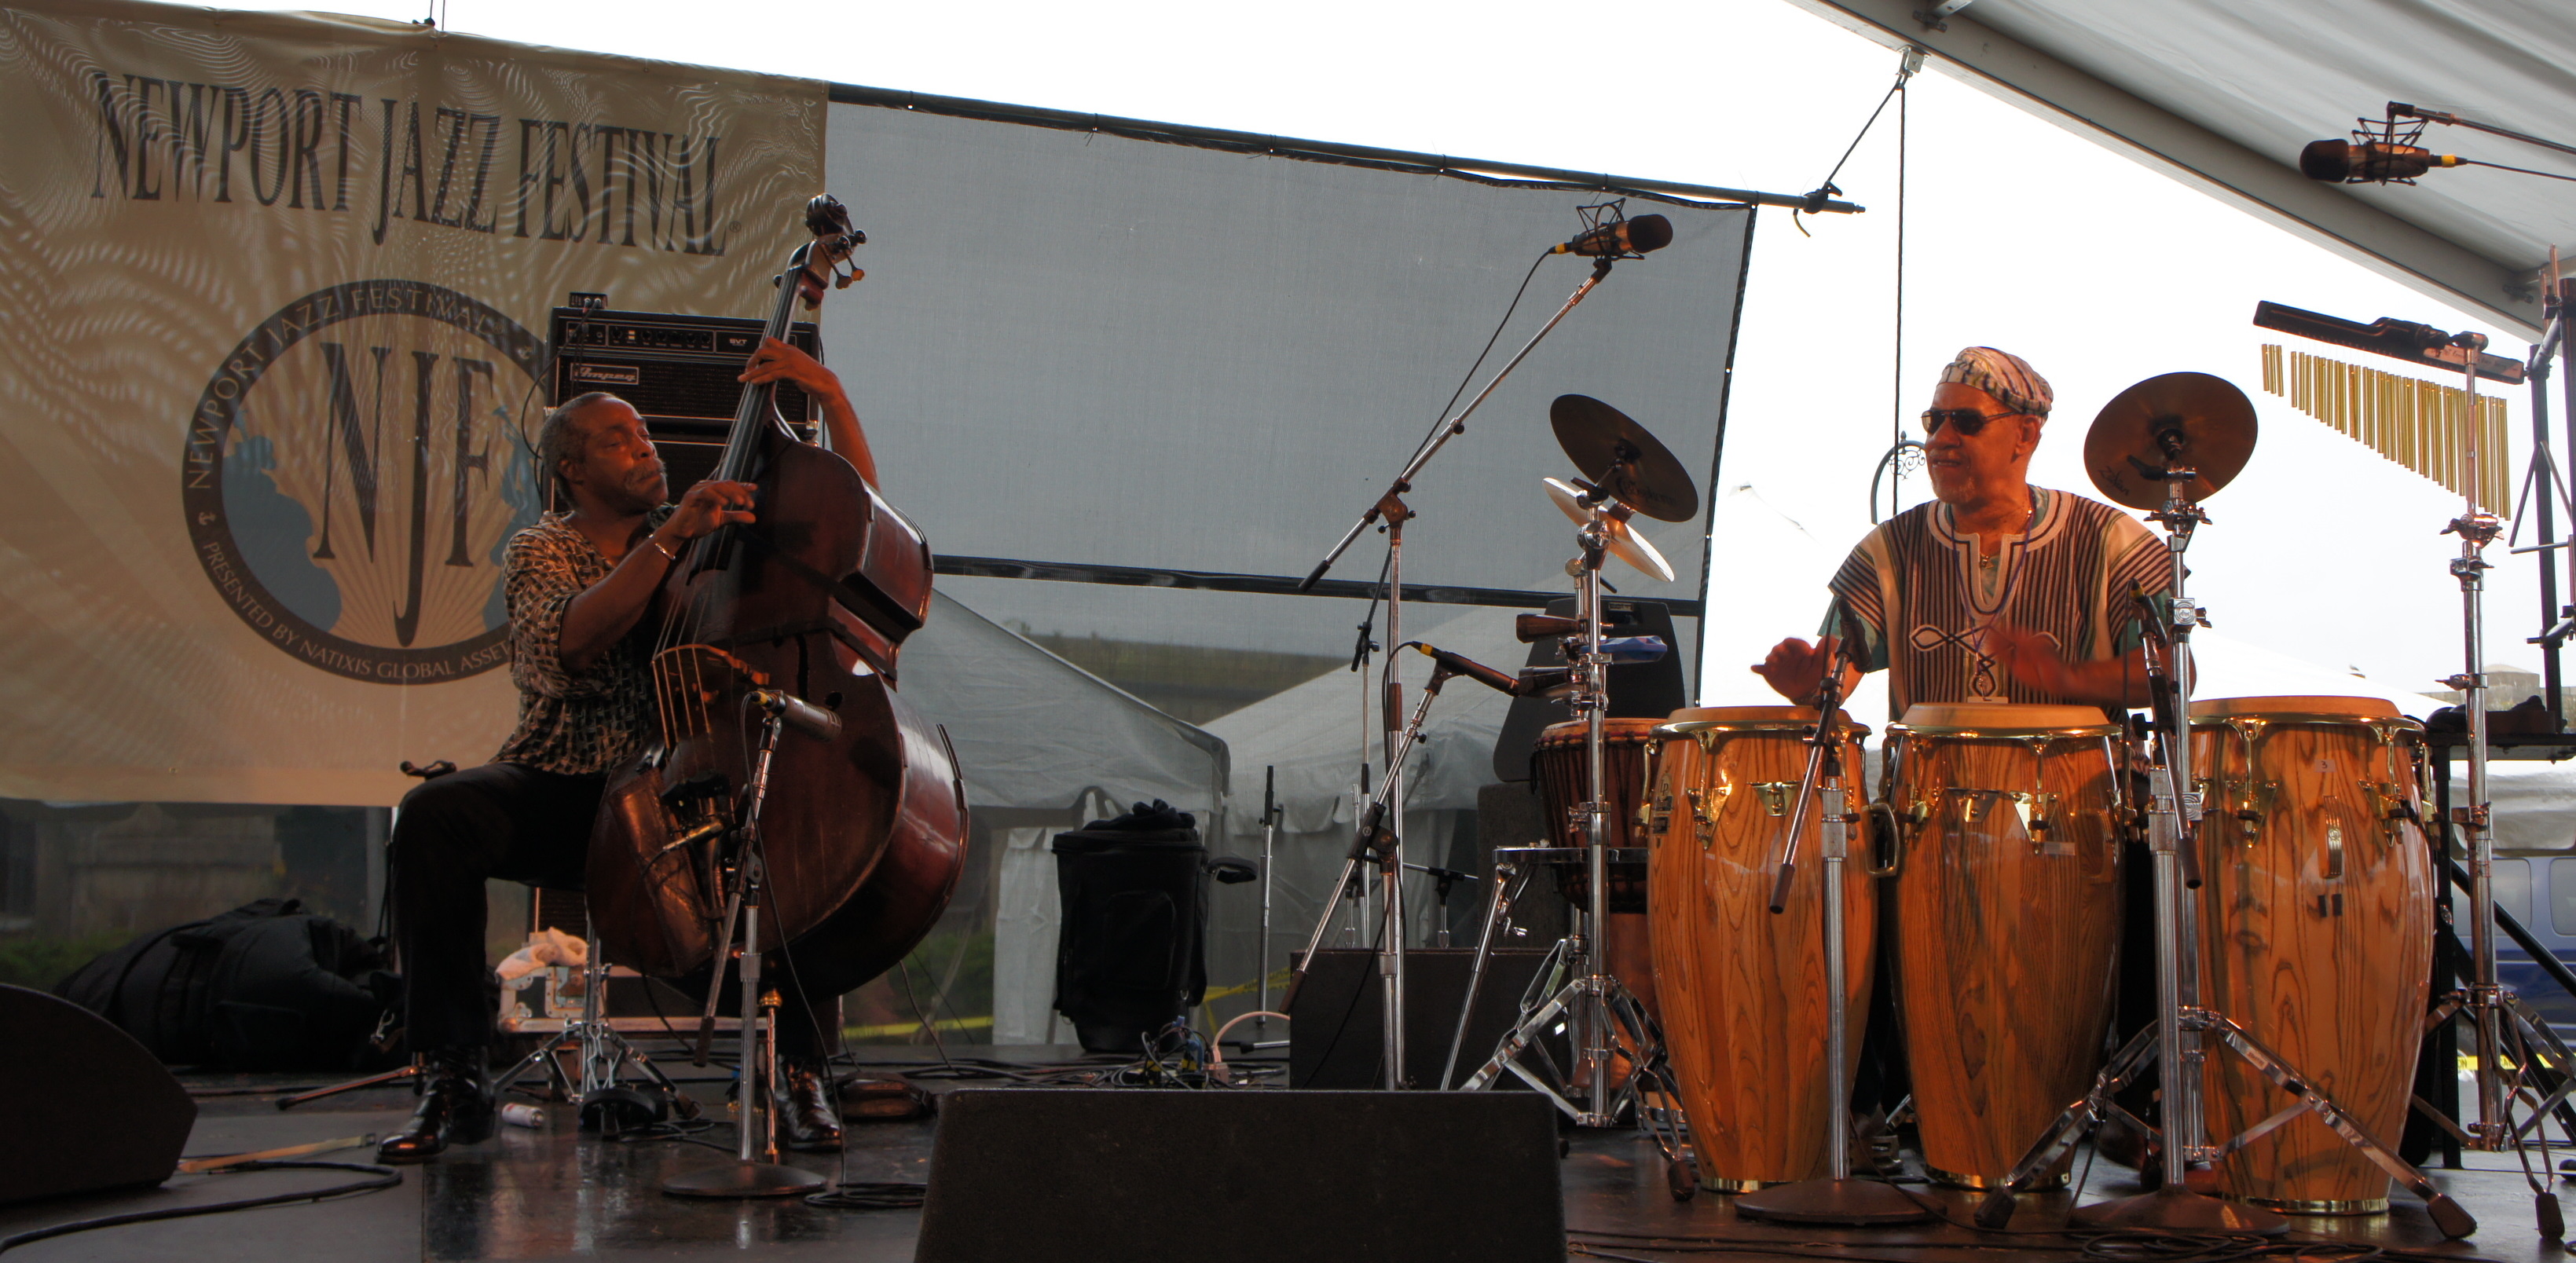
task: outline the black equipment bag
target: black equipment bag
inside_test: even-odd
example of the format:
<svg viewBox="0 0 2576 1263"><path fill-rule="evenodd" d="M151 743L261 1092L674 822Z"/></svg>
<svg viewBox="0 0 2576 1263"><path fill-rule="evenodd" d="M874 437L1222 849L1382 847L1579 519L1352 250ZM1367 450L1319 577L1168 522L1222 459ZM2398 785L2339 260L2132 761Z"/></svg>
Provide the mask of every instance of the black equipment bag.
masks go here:
<svg viewBox="0 0 2576 1263"><path fill-rule="evenodd" d="M1129 814L1056 835L1051 848L1057 859L1061 911L1054 1007L1072 1023L1087 1052L1142 1052L1143 1041L1202 1001L1206 987L1205 940L1209 906L1206 853L1192 816L1160 801L1136 804Z"/></svg>
<svg viewBox="0 0 2576 1263"><path fill-rule="evenodd" d="M382 945L329 918L301 911L300 900L266 898L211 918L146 935L89 962L59 983L54 992L124 1029L166 1064L207 1066L238 1071L359 1069L383 1060L389 1051L374 1041L386 1016L399 1010L401 979L388 971Z"/></svg>

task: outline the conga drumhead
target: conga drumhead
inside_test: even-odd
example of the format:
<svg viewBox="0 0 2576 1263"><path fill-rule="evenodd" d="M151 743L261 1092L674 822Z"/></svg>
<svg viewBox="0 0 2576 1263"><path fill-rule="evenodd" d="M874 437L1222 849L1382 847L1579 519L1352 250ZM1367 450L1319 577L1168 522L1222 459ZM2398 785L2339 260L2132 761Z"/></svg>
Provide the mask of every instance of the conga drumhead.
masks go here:
<svg viewBox="0 0 2576 1263"><path fill-rule="evenodd" d="M2032 732L2066 732L2070 730L2118 730L2101 709L2087 706L2037 705L1994 703L1917 703L1909 707L1900 722L1908 730L1931 732L2019 733Z"/></svg>
<svg viewBox="0 0 2576 1263"><path fill-rule="evenodd" d="M1621 717L1607 717L1602 721L1605 743L1641 744L1650 739L1654 729L1665 721L1653 718ZM1541 747L1580 745L1588 738L1588 720L1571 720L1548 725L1541 730L1536 743Z"/></svg>
<svg viewBox="0 0 2576 1263"><path fill-rule="evenodd" d="M1690 724L1761 725L1812 725L1818 715L1813 707L1782 705L1755 705L1750 706L1690 707L1674 710L1662 723L1673 725ZM1837 711L1836 718L1838 727L1851 727L1852 722L1847 712Z"/></svg>
<svg viewBox="0 0 2576 1263"><path fill-rule="evenodd" d="M2283 695L2197 699L2191 703L2190 713L2193 720L2247 717L2288 716L2340 718L2360 722L2403 718L2395 704L2384 698L2351 696L2304 696Z"/></svg>

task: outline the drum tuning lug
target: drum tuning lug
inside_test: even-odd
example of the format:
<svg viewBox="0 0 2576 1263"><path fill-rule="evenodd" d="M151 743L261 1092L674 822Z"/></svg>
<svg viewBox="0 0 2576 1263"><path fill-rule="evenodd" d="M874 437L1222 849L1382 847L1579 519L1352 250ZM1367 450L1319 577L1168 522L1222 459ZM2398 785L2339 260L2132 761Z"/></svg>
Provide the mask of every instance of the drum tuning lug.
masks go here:
<svg viewBox="0 0 2576 1263"><path fill-rule="evenodd" d="M1797 781L1754 782L1752 786L1768 814L1775 817L1784 817L1789 809L1791 795L1797 788Z"/></svg>

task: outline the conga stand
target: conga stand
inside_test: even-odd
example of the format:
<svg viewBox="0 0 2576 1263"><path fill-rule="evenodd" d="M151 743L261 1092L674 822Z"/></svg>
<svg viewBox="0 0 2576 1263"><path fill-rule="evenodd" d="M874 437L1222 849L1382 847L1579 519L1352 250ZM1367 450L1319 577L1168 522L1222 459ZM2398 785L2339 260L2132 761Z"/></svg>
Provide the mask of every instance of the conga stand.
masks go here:
<svg viewBox="0 0 2576 1263"><path fill-rule="evenodd" d="M675 1176L661 1184L664 1194L717 1200L796 1196L821 1190L824 1177L779 1162L775 1110L766 1106L778 1080L777 1027L779 995L762 987L760 924L765 878L760 823L774 750L786 719L787 703L755 694L754 702L768 701L741 826L735 831L736 849L728 877L733 888L725 908L726 947L734 956L740 989L740 1044L737 1083L738 1149L735 1163ZM711 971L709 996L699 1031L700 1065L713 1030L713 1015L721 997L721 974Z"/></svg>
<svg viewBox="0 0 2576 1263"><path fill-rule="evenodd" d="M1929 1212L1910 1195L1881 1180L1853 1176L1850 1099L1845 887L1851 817L1836 719L1842 708L1843 670L1849 646L1848 635L1828 665L1817 698L1818 719L1808 739L1810 748L1795 808L1790 814L1770 909L1775 916L1785 912L1808 805L1821 795L1822 923L1825 959L1828 1105L1826 1145L1829 1175L1756 1190L1735 1198L1736 1211L1745 1217L1789 1223L1852 1226L1899 1224L1929 1218Z"/></svg>
<svg viewBox="0 0 2576 1263"><path fill-rule="evenodd" d="M2149 679L2158 729L2147 816L2156 900L2158 1019L2114 1055L2086 1096L2068 1108L1978 1210L1976 1221L1997 1230L2012 1219L2015 1193L2035 1186L2104 1115L2119 1110L2113 1099L2152 1057L2160 1077L2159 1185L2150 1192L2078 1208L2068 1219L2072 1227L2277 1235L2287 1230L2286 1218L2266 1209L2195 1193L2186 1186L2191 1167L2215 1163L2308 1111L2398 1182L2424 1199L2435 1225L2448 1237L2467 1237L2477 1226L2467 1212L2376 1138L2303 1072L2233 1021L2199 1003L2196 919L2188 891L2201 885L2193 857L2202 805L2192 777L2189 706L2193 689L2189 634L2203 619L2186 592L2185 553L2205 513L2184 494L2199 472L2182 464L2183 434L2170 427L2161 434L2167 464L2153 474L2165 487L2164 509L2150 517L2166 528L2172 596L2169 618L2146 610L2151 648ZM2202 1104L2203 1032L2295 1100L2220 1146L2206 1144Z"/></svg>
<svg viewBox="0 0 2576 1263"><path fill-rule="evenodd" d="M1608 494L1596 490L1585 493L1591 519L1580 533L1578 612L1583 641L1573 658L1575 688L1568 704L1586 720L1585 801L1572 810L1580 818L1586 842L1587 899L1559 948L1558 961L1569 981L1527 1013L1503 1039L1492 1057L1461 1085L1461 1091L1483 1090L1509 1072L1548 1098L1579 1127L1612 1127L1632 1100L1644 1112L1640 1092L1647 1083L1661 1083L1665 1073L1660 1035L1640 1003L1608 969L1601 939L1608 924L1607 806L1604 755L1607 656L1601 651L1600 572L1608 546ZM1523 1064L1523 1056L1546 1056L1540 1038L1563 1015L1572 1022L1575 1063L1564 1084ZM1609 1085L1613 1057L1623 1054L1630 1060L1630 1078L1614 1096ZM1489 916L1484 937L1490 940L1495 920Z"/></svg>

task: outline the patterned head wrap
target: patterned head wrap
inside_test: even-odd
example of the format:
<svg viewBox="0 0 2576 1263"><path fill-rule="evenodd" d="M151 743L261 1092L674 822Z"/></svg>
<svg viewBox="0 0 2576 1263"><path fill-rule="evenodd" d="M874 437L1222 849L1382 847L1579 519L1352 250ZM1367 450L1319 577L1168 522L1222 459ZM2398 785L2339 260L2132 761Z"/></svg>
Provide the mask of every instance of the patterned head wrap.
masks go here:
<svg viewBox="0 0 2576 1263"><path fill-rule="evenodd" d="M2053 392L2048 382L2020 357L1989 347L1972 346L1962 350L1941 372L1941 382L1963 384L1981 390L2016 411L2046 418L2053 404Z"/></svg>

